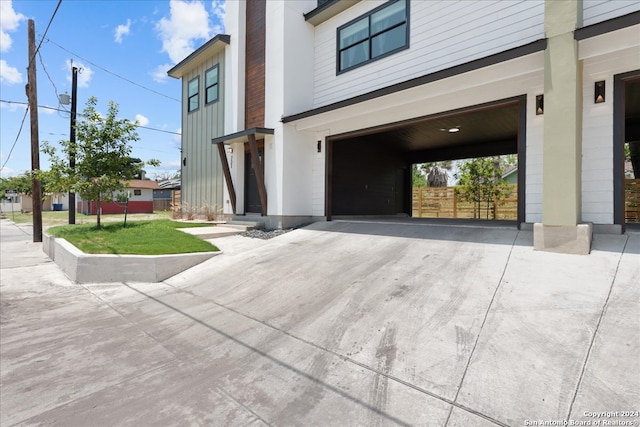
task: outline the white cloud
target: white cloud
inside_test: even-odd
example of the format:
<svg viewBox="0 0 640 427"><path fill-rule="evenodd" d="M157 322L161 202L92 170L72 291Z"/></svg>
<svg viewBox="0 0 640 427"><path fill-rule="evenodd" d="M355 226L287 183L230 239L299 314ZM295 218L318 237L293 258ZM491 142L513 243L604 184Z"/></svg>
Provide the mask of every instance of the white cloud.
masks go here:
<svg viewBox="0 0 640 427"><path fill-rule="evenodd" d="M2 0L0 3L0 52L5 52L10 49L13 41L9 33L15 31L18 27L21 21L25 19L24 15L15 12L12 4L12 0Z"/></svg>
<svg viewBox="0 0 640 427"><path fill-rule="evenodd" d="M225 4L226 6L225 0L212 0L212 11L213 15L218 19L219 25L214 25L214 34L224 33L224 22L226 11Z"/></svg>
<svg viewBox="0 0 640 427"><path fill-rule="evenodd" d="M7 177L11 177L20 175L19 171L16 170L6 166L0 170L0 176L7 178ZM1 1L0 1L1 4L3 2Z"/></svg>
<svg viewBox="0 0 640 427"><path fill-rule="evenodd" d="M149 123L149 119L141 114L136 114L135 118L139 125L143 126L147 126Z"/></svg>
<svg viewBox="0 0 640 427"><path fill-rule="evenodd" d="M114 31L114 38L116 43L122 43L123 36L129 35L130 33L131 21L132 20L128 19L126 25L118 25Z"/></svg>
<svg viewBox="0 0 640 427"><path fill-rule="evenodd" d="M164 64L157 66L156 69L149 73L152 76L153 80L159 83L164 83L168 80L169 76L168 77L167 72L172 66L172 64Z"/></svg>
<svg viewBox="0 0 640 427"><path fill-rule="evenodd" d="M59 107L43 106L49 108L44 108L42 107L38 108L39 113L47 115L51 115L56 113L58 112L57 109Z"/></svg>
<svg viewBox="0 0 640 427"><path fill-rule="evenodd" d="M87 88L94 72L91 68L85 67L82 63L78 62L74 62L73 65L78 68L78 79L77 83L79 88ZM71 83L72 81L71 65L70 61L66 61L66 65L65 68L67 72L67 81Z"/></svg>
<svg viewBox="0 0 640 427"><path fill-rule="evenodd" d="M195 50L194 46L194 42L198 40L207 40L212 37L213 30L210 26L209 16L203 3L199 1L191 1L171 0L170 5L170 16L168 19L163 17L156 25L156 29L162 42L162 51L167 53L174 63L178 63Z"/></svg>
<svg viewBox="0 0 640 427"><path fill-rule="evenodd" d="M5 83L8 85L18 84L23 82L23 78L21 73L19 72L17 68L11 66L4 60L0 60L0 83ZM0 2L1 5L4 2L0 1Z"/></svg>

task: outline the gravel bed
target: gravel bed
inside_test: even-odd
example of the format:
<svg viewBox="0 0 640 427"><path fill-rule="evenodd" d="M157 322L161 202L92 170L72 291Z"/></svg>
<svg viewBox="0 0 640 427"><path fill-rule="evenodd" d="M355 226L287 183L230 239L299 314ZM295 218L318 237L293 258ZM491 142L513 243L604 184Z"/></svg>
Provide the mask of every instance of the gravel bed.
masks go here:
<svg viewBox="0 0 640 427"><path fill-rule="evenodd" d="M249 230L240 234L241 236L266 240L273 238L294 230L294 228L290 228L288 229L278 229L267 231L259 229Z"/></svg>

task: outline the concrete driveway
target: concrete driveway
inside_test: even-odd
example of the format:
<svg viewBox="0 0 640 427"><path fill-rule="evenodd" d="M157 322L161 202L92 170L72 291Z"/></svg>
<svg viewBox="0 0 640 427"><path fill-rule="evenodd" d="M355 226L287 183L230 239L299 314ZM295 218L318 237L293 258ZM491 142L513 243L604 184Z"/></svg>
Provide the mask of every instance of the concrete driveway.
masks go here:
<svg viewBox="0 0 640 427"><path fill-rule="evenodd" d="M532 234L510 228L445 226L399 221L338 221L315 224L264 242L236 236L214 240L225 253L159 284L131 283L78 285L70 282L30 239L29 229L1 220L1 297L0 425L126 426L167 425L379 426L386 425L469 426L584 425L640 425L640 234L596 235L591 256L566 255L532 251Z"/></svg>

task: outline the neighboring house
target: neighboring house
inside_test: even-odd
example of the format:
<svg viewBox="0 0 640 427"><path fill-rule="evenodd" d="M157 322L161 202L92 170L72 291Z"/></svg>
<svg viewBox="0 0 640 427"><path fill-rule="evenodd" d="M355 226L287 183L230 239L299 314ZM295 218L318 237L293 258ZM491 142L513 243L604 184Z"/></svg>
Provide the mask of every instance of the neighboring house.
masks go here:
<svg viewBox="0 0 640 427"><path fill-rule="evenodd" d="M517 184L518 182L518 168L515 166L511 166L513 167L508 168L508 170L503 173L502 178L505 181L510 184Z"/></svg>
<svg viewBox="0 0 640 427"><path fill-rule="evenodd" d="M637 137L640 103L620 101L640 95L640 2L587 0L581 1L528 0L503 2L469 1L436 2L409 0L372 1L322 0L275 1L251 0L226 3L225 29L167 72L182 81L182 201L190 206L221 205L228 216L261 215L268 227L284 227L347 215L411 214L411 165L415 163L517 153L522 182L518 182L518 226L536 224L533 241L543 244L555 234L563 245L585 221L604 231L620 232L624 226L624 205L620 189L623 166L621 136Z"/></svg>
<svg viewBox="0 0 640 427"><path fill-rule="evenodd" d="M128 180L129 187L120 192L129 196L128 207L128 213L154 213L153 192L159 188L157 181L147 180ZM113 201L111 202L101 202L102 214L119 214L125 212L125 203ZM89 215L93 215L97 214L97 205L95 201L90 201L82 200L78 195L77 212Z"/></svg>

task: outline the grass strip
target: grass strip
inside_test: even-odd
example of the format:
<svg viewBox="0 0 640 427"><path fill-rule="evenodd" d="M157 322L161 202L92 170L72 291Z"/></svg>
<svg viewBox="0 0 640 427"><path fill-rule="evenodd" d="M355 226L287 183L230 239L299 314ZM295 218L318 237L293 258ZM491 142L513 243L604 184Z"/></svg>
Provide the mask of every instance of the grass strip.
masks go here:
<svg viewBox="0 0 640 427"><path fill-rule="evenodd" d="M128 222L125 229L122 223L104 223L101 230L97 230L96 224L71 225L51 227L47 231L51 236L64 238L83 252L93 254L116 254L155 255L219 251L217 247L206 241L178 230L178 228L185 228L203 226L211 226L207 224L183 223L168 220L155 220L151 221L136 221Z"/></svg>

